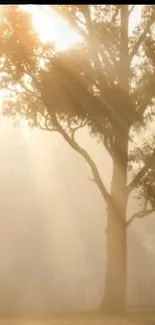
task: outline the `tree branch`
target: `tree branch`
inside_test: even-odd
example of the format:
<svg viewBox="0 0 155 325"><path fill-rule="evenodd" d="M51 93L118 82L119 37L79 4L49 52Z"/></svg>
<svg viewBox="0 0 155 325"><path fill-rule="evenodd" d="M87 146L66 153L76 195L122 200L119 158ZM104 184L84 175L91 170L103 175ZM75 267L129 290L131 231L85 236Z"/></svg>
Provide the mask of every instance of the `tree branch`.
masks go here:
<svg viewBox="0 0 155 325"><path fill-rule="evenodd" d="M149 105L151 104L152 96L152 89L154 85L155 79L155 72L149 76L148 80L141 89L142 90L137 89L131 96L132 101L136 102L137 101L141 98L141 102L142 103L138 104L138 110L137 110L139 118L142 118L143 115L148 106Z"/></svg>
<svg viewBox="0 0 155 325"><path fill-rule="evenodd" d="M84 26L85 26L85 24L79 17L75 16L75 20Z"/></svg>
<svg viewBox="0 0 155 325"><path fill-rule="evenodd" d="M93 177L91 180L96 184L99 189L101 194L108 205L110 205L115 209L116 213L116 217L118 217L124 228L125 224L124 221L121 217L120 212L119 214L118 208L113 199L111 195L109 194L104 185L97 167L95 163L91 157L85 149L81 148L75 140L72 140L62 127L58 121L56 116L55 115L55 119L53 115L52 119L54 122L54 126L55 124L57 129L71 147L83 157L89 166L92 172L93 176Z"/></svg>
<svg viewBox="0 0 155 325"><path fill-rule="evenodd" d="M139 37L136 43L133 48L133 49L130 54L130 60L131 62L133 58L136 54L136 53L138 50L141 44L144 42L146 35L150 30L150 29L154 23L155 21L155 20L151 20L151 18L148 24L145 28L143 32Z"/></svg>
<svg viewBox="0 0 155 325"><path fill-rule="evenodd" d="M35 122L35 126L40 129L45 131L49 131L52 132L50 131L54 132L53 131L57 132L57 129L56 128L51 126L51 128L48 124L48 120L45 120L45 126L41 126L43 125L38 121Z"/></svg>
<svg viewBox="0 0 155 325"><path fill-rule="evenodd" d="M145 165L142 168L137 174L127 187L128 194L139 184L140 180L144 177L147 172L149 168L151 168L152 165L155 160L155 148L152 154Z"/></svg>
<svg viewBox="0 0 155 325"><path fill-rule="evenodd" d="M135 219L140 218L138 219L144 218L144 217L149 215L154 212L155 212L155 209L148 209L150 210L146 210L138 212L134 214L128 219L126 223L126 227L128 227Z"/></svg>
<svg viewBox="0 0 155 325"><path fill-rule="evenodd" d="M78 20L80 20L76 17L70 12L68 12L65 8L65 10L63 9L61 10L56 6L51 5L52 8L58 16L65 19L69 24L72 29L73 29L79 34L86 39L87 39L87 33L85 33L85 31L81 28L80 27L77 23ZM80 22L81 24L81 21Z"/></svg>
<svg viewBox="0 0 155 325"><path fill-rule="evenodd" d="M52 120L54 120L54 125L55 125L57 129L70 146L77 152L80 153L88 164L91 170L93 175L94 181L98 186L100 191L106 202L110 202L108 201L111 200L111 196L110 195L107 191L103 183L96 165L95 163L86 150L80 147L76 141L67 134L58 121L56 116L52 116Z"/></svg>
<svg viewBox="0 0 155 325"><path fill-rule="evenodd" d="M131 14L135 7L135 5L132 5L129 11L129 16Z"/></svg>
<svg viewBox="0 0 155 325"><path fill-rule="evenodd" d="M89 177L88 179L96 184L96 181L92 178Z"/></svg>
<svg viewBox="0 0 155 325"><path fill-rule="evenodd" d="M81 9L86 21L86 26L88 33L84 33L83 29L80 29L75 20L75 17L69 13L65 10L61 10L56 6L52 6L52 8L60 16L64 17L72 28L76 31L81 34L81 35L85 40L89 47L92 54L96 75L99 81L98 86L99 91L100 89L100 95L99 100L104 107L108 116L111 118L112 115L114 119L120 120L120 122L125 129L133 123L133 118L132 114L127 116L122 114L123 111L120 112L120 105L119 96L117 96L117 101L119 101L118 105L119 109L116 107L116 102L111 96L112 89L109 85L107 78L103 73L101 73L102 69L102 65L99 59L99 55L98 54L102 52L102 50L95 33L92 22L89 6L85 5L84 7L82 4ZM128 101L125 96L125 102L123 105L125 106ZM114 88L117 88L116 84ZM118 93L120 90L118 88ZM122 107L122 102L121 105Z"/></svg>
<svg viewBox="0 0 155 325"><path fill-rule="evenodd" d="M85 127L88 122L88 119L84 120L86 121L80 123L80 125L78 125L78 126L74 128L70 128L71 130L71 138L74 142L75 138L75 132L80 129L84 127Z"/></svg>

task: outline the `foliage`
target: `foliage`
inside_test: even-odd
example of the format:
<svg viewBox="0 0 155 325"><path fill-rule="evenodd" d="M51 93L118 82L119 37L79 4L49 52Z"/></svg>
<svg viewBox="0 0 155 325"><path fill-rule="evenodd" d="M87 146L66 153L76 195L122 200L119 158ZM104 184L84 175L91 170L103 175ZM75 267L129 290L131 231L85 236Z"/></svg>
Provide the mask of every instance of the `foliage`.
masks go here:
<svg viewBox="0 0 155 325"><path fill-rule="evenodd" d="M81 126L87 125L92 135L98 137L105 145L109 153L113 156L113 146L115 142L115 129L121 126L122 132L130 128L130 140L134 143L134 139L143 129L148 127L149 122L154 120L154 104L155 94L154 90L155 76L154 20L155 14L154 6L143 6L140 23L136 26L132 34L128 39L129 53L128 62L124 62L129 66L129 86L128 90L123 83L120 46L121 40L121 33L120 14L121 6L117 5L82 6L68 5L70 6L57 5L52 8L66 20L70 26L83 36L84 42L64 52L56 52L54 43L41 44L39 35L33 27L31 13L16 5L3 6L3 14L0 21L1 35L1 44L0 48L1 58L1 87L8 90L4 105L4 114L12 116L17 123L20 116L28 119L30 126L63 132L73 138L73 133ZM152 151L146 142L144 148L134 149L129 155L129 168L131 166L130 162L138 160L146 163ZM143 198L148 190L143 191ZM136 55L139 59L134 63ZM145 158L140 154L143 150ZM146 181L143 187L147 188Z"/></svg>

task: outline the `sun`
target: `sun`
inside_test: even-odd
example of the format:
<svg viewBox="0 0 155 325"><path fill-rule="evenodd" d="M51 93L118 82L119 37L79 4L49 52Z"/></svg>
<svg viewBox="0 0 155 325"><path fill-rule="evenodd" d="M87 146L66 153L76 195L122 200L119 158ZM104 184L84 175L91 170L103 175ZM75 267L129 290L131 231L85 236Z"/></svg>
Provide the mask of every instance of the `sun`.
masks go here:
<svg viewBox="0 0 155 325"><path fill-rule="evenodd" d="M35 29L39 32L41 41L44 43L50 41L55 43L55 47L57 51L62 51L66 50L83 41L83 37L69 27L66 21L61 18L49 5L21 5L19 6L29 11L33 14L33 24ZM130 15L129 22L129 36L131 36L133 31L135 27L140 21L141 15L141 11L144 5L135 5ZM129 5L129 9L131 9L132 5Z"/></svg>
<svg viewBox="0 0 155 325"><path fill-rule="evenodd" d="M54 10L51 9L51 6L47 5L20 5L21 9L27 10L33 14L33 23L34 27L39 33L41 42L46 43L47 41L54 42L55 44L56 51L62 51L67 50L77 44L83 41L83 37L69 27L66 21L64 21L61 17L56 14ZM129 35L131 35L135 26L139 23L141 14L141 10L144 5L135 5L134 9L130 15L129 26ZM28 126L25 121L21 123L21 130L23 137L27 142L30 137L30 130ZM2 106L1 102L3 97L0 93L0 106Z"/></svg>
<svg viewBox="0 0 155 325"><path fill-rule="evenodd" d="M33 23L34 27L40 34L40 38L43 43L50 41L55 43L56 50L59 51L66 50L78 43L82 42L82 37L77 33L70 28L68 26L66 22L59 16L47 5L29 5L28 4L27 9L33 13Z"/></svg>

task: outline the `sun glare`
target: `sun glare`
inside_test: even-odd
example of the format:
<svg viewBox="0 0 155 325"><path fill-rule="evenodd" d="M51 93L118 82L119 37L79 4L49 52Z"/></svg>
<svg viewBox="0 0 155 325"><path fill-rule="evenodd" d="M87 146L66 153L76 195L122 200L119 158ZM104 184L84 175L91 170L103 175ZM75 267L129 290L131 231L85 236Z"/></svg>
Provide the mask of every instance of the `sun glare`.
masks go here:
<svg viewBox="0 0 155 325"><path fill-rule="evenodd" d="M41 41L45 43L48 41L55 43L55 47L57 51L63 51L68 49L79 43L83 40L81 36L70 28L69 27L66 21L65 21L59 16L47 5L19 5L22 9L30 11L33 15L33 24L35 29L39 32ZM141 14L142 5L136 5L130 16L129 29L129 34L131 35L135 26L139 23ZM23 136L26 141L30 138L30 132L28 127L25 122L21 122L21 131ZM0 110L2 110L3 94L0 94ZM43 67L44 64L43 59L40 63Z"/></svg>
<svg viewBox="0 0 155 325"><path fill-rule="evenodd" d="M82 41L82 37L70 28L68 27L67 23L50 8L46 5L39 6L29 5L29 9L32 13L33 11L34 16L33 20L34 26L40 33L42 42L50 41L54 41L56 46L57 51L58 50L65 50L72 46ZM144 5L135 5L135 7L131 14L129 22L129 34L131 35L135 26L139 23L141 15L141 10ZM129 6L132 7L132 5Z"/></svg>
<svg viewBox="0 0 155 325"><path fill-rule="evenodd" d="M28 5L28 10L30 10L33 14L33 23L35 28L40 34L41 41L44 43L48 41L54 42L57 51L67 50L69 48L82 41L82 37L70 28L68 26L66 22L60 17L51 9L46 5L39 6L35 5Z"/></svg>
<svg viewBox="0 0 155 325"><path fill-rule="evenodd" d="M56 49L57 51L66 50L71 47L78 43L82 42L82 37L77 33L70 28L68 26L66 22L59 16L47 5L38 6L36 5L28 5L27 8L32 12L34 16L33 19L33 23L36 30L40 33L41 41L44 42L48 41L52 41L55 43ZM135 26L139 23L141 14L141 10L144 5L135 5L135 7L131 14L129 22L129 34L131 35ZM131 4L130 7L132 6Z"/></svg>
<svg viewBox="0 0 155 325"><path fill-rule="evenodd" d="M141 15L141 11L144 5L135 5L134 9L131 13L129 21L129 36L131 35L133 31L136 26L140 21ZM130 5L130 9L132 6L133 5Z"/></svg>

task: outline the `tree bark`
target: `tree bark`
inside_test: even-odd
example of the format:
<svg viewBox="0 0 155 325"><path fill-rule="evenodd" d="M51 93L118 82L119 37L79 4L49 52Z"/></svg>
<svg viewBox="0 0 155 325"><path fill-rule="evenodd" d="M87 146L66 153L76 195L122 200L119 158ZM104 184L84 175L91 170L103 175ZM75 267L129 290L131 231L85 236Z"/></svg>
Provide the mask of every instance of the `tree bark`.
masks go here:
<svg viewBox="0 0 155 325"><path fill-rule="evenodd" d="M115 141L113 147L113 171L111 187L111 197L114 204L108 204L107 209L107 264L105 284L104 306L108 311L118 313L125 310L126 300L126 262L127 258L126 229L126 220L127 198L128 198L126 184L127 186L127 174L128 152L128 146L130 125L125 132L121 125L117 124L114 128ZM121 25L120 34L120 64L119 83L121 87L125 89L127 96L129 100L129 67L128 34L128 26L129 10L128 5L120 5L120 21ZM130 109L130 99L129 102L129 107L122 107L123 111L126 115L133 113Z"/></svg>
<svg viewBox="0 0 155 325"><path fill-rule="evenodd" d="M127 184L127 166L128 144L128 133L123 135L119 130L116 136L114 152L115 154L113 166L113 171L111 187L111 195L113 204L108 203L107 210L107 264L105 284L105 291L104 295L103 306L107 311L117 313L121 312L125 310L126 298L126 219L127 197L126 182Z"/></svg>

